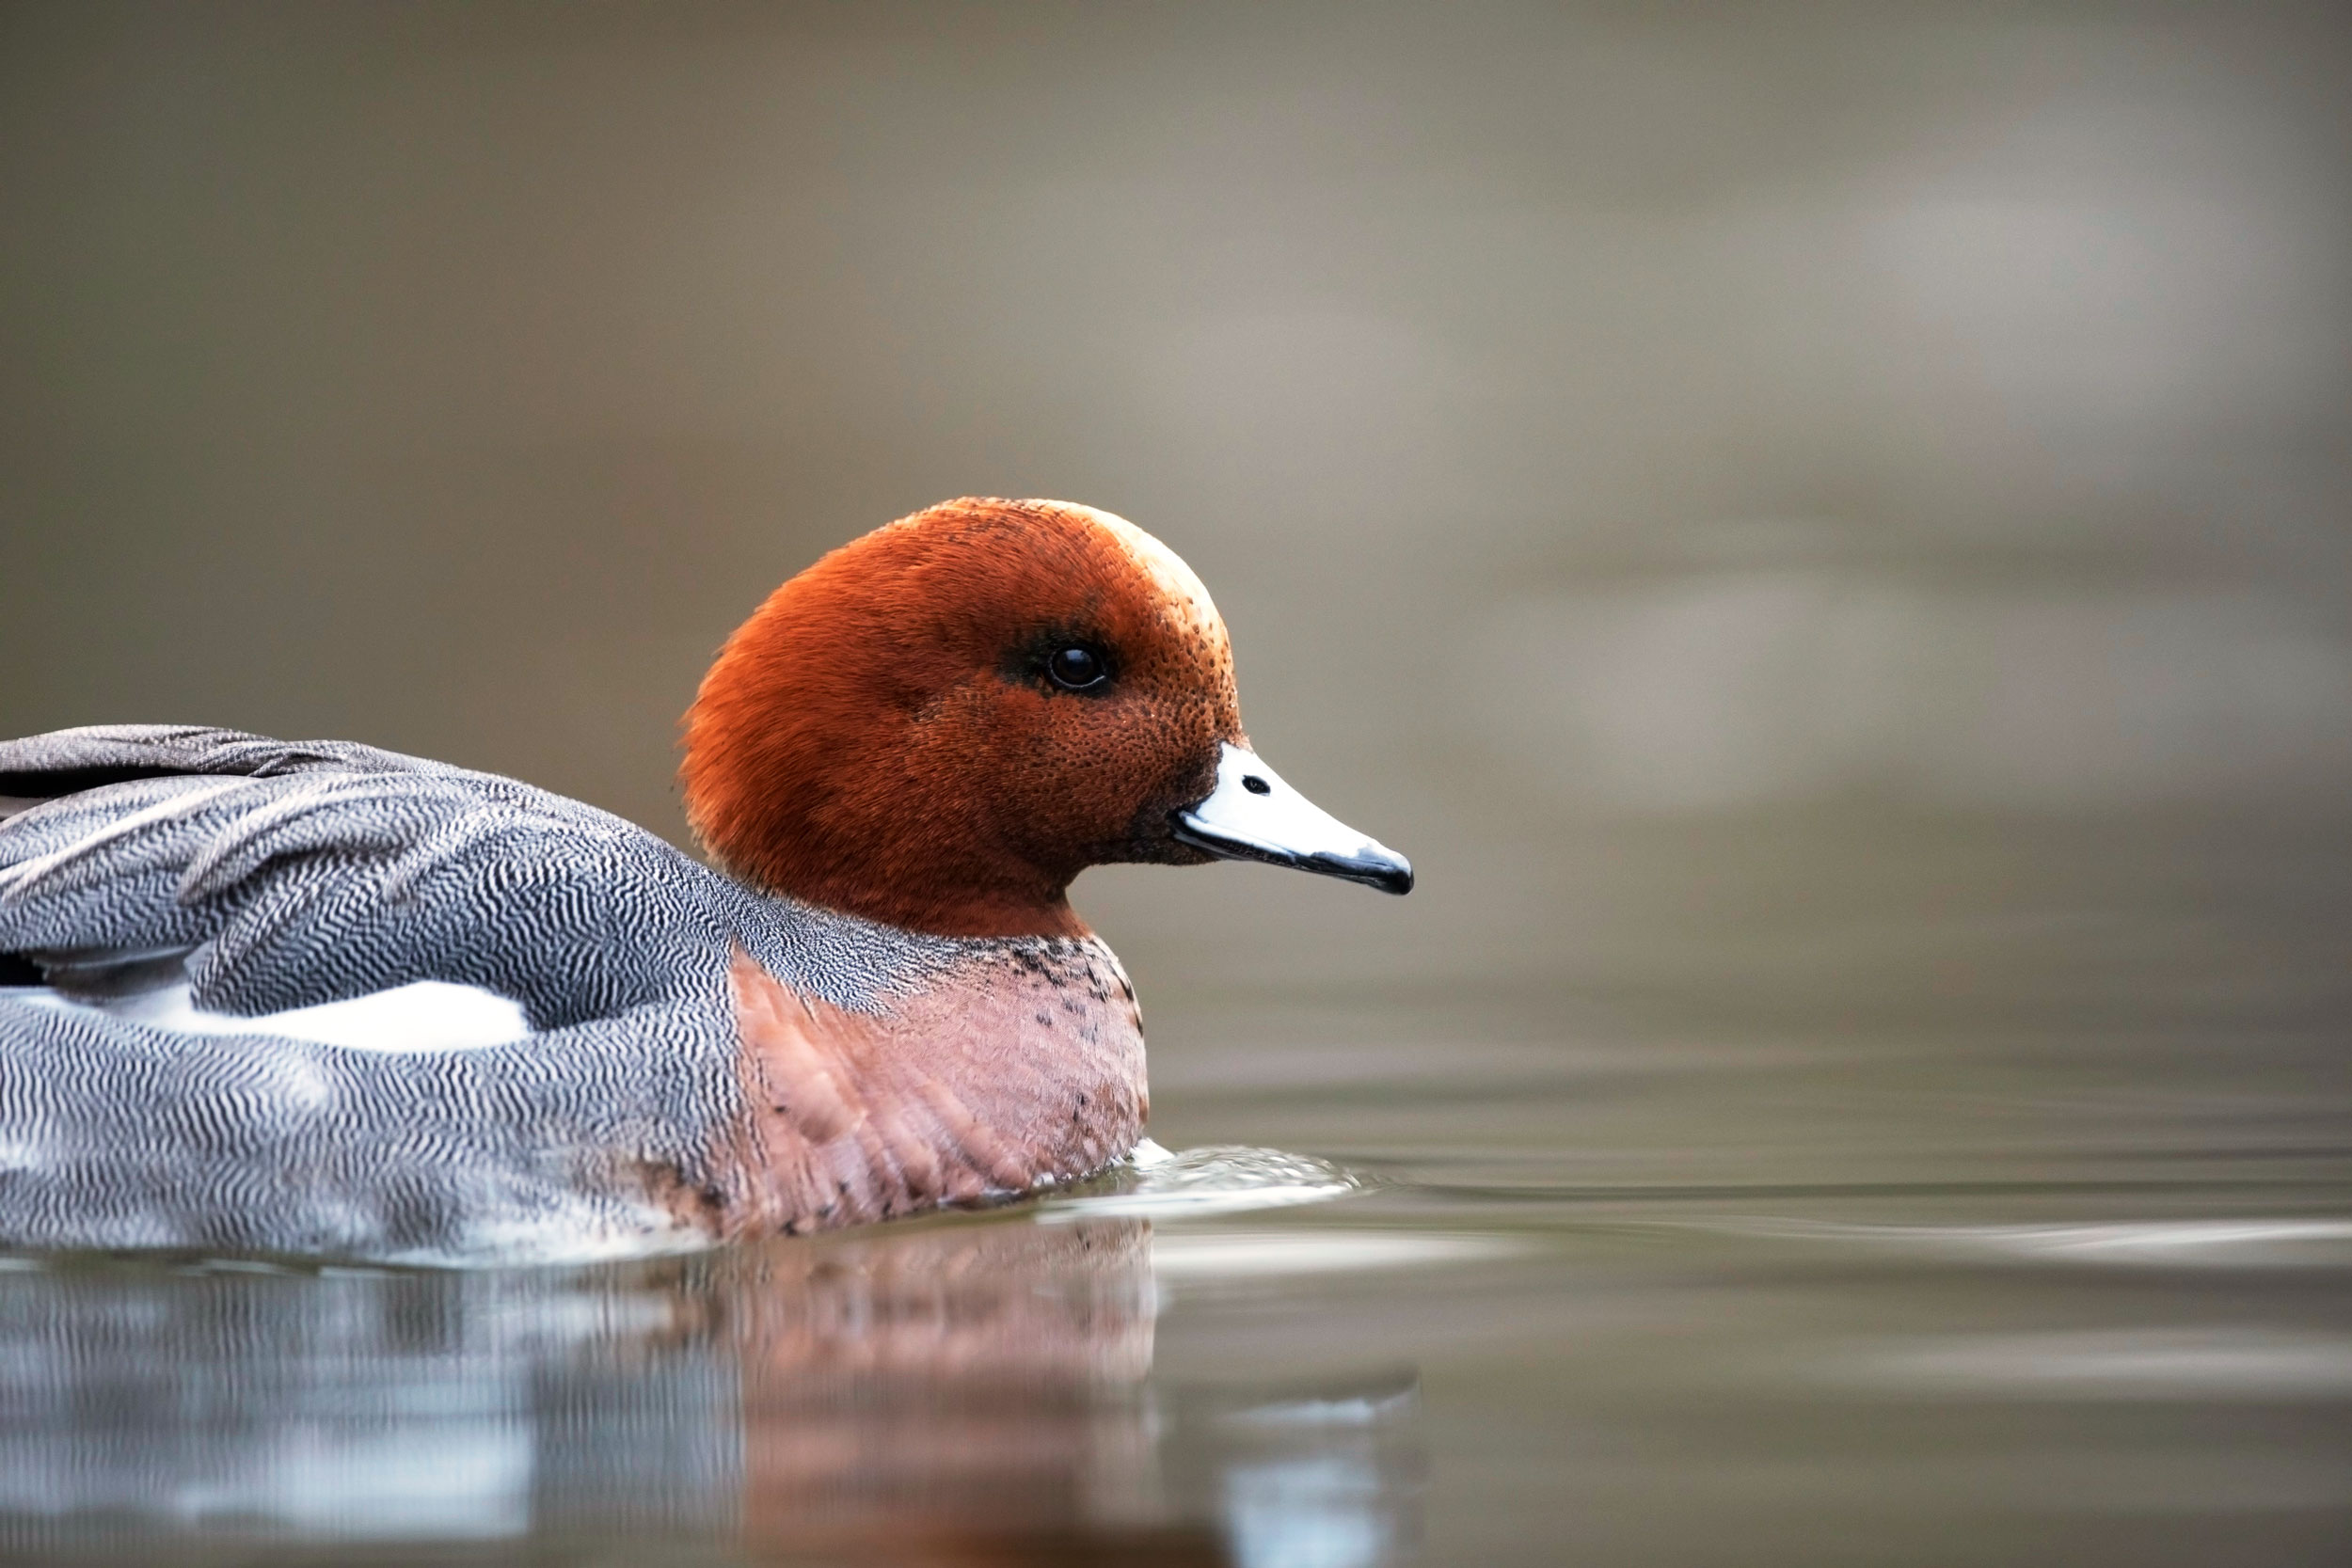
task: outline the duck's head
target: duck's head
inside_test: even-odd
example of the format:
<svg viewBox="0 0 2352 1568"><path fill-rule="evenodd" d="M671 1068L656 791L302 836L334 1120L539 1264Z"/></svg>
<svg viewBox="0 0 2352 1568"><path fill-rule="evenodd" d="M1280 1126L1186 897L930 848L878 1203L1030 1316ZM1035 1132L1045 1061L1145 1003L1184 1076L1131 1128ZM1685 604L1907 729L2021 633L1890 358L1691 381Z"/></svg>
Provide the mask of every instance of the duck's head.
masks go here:
<svg viewBox="0 0 2352 1568"><path fill-rule="evenodd" d="M1413 880L1406 860L1321 812L1255 757L1240 721L1228 633L1203 585L1171 550L1120 517L1067 502L963 499L921 511L834 550L776 591L725 645L687 717L683 775L690 821L712 855L732 874L761 889L908 928L952 935L1074 935L1085 931L1065 899L1070 881L1088 865L1119 862L1197 863L1218 858L1266 860L1406 893Z"/></svg>

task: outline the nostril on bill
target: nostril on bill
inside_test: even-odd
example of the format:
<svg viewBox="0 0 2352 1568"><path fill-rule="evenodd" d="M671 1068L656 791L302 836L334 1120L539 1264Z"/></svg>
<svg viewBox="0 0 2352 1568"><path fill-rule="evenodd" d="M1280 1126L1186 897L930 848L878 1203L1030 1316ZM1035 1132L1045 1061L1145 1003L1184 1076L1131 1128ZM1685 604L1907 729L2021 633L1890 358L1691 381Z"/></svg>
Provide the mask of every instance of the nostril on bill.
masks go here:
<svg viewBox="0 0 2352 1568"><path fill-rule="evenodd" d="M1244 788L1253 794L1263 796L1271 794L1271 787L1267 781L1256 775L1245 775L1242 780Z"/></svg>

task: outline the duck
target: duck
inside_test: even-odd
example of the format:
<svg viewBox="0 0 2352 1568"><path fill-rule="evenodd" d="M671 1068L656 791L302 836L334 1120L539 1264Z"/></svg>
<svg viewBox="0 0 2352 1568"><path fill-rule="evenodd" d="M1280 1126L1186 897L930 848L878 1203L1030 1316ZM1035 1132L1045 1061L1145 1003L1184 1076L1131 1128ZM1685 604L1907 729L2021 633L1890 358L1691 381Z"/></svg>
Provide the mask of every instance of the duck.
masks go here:
<svg viewBox="0 0 2352 1568"><path fill-rule="evenodd" d="M681 794L702 859L618 816L512 779L344 741L288 741L194 725L93 725L0 742L0 1247L444 1263L580 1260L707 1247L1005 1200L1102 1172L1141 1144L1150 1109L1140 1010L1127 974L1069 902L1074 878L1104 863L1264 862L1406 894L1410 862L1318 808L1260 759L1241 723L1230 635L1204 585L1173 550L1121 516L1072 502L965 497L911 514L834 549L776 589L723 645L682 721Z"/></svg>

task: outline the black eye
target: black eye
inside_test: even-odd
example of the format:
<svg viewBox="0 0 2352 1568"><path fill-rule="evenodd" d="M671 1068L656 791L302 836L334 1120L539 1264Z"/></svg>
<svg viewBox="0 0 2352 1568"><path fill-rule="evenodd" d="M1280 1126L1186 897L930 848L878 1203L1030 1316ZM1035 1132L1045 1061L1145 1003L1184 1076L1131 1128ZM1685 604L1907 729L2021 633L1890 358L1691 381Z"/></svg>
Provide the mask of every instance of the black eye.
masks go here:
<svg viewBox="0 0 2352 1568"><path fill-rule="evenodd" d="M1106 682L1109 674L1102 657L1093 650L1082 645L1067 645L1053 650L1046 657L1047 673L1056 685L1073 692L1097 689Z"/></svg>

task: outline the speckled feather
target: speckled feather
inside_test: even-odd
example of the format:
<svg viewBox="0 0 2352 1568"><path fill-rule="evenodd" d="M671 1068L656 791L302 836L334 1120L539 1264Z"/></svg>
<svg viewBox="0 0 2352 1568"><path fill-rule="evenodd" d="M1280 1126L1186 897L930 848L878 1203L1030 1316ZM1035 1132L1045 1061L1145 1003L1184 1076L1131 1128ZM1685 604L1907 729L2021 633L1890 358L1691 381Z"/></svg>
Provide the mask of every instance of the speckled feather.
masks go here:
<svg viewBox="0 0 2352 1568"><path fill-rule="evenodd" d="M287 743L219 730L130 725L72 730L0 744L0 796L54 798L0 821L0 952L85 974L119 956L179 955L199 1006L246 1016L343 1000L425 979L472 985L518 1001L532 1031L514 1044L419 1052L370 1051L263 1035L179 1036L84 1008L38 1007L0 988L0 1245L194 1249L390 1259L579 1257L701 1243L714 1235L815 1224L759 1166L790 1133L747 1098L746 1045L729 976L742 954L819 1021L827 1008L878 1019L971 973L1072 974L1107 1008L1103 1074L1133 1074L1132 1103L1029 1174L1074 1175L1083 1142L1097 1164L1132 1143L1141 1118L1141 1038L1117 962L1093 938L952 938L917 934L749 892L625 820L516 782L344 742ZM904 1169L886 1146L872 1153L867 1209L886 1213L969 1192Z"/></svg>

